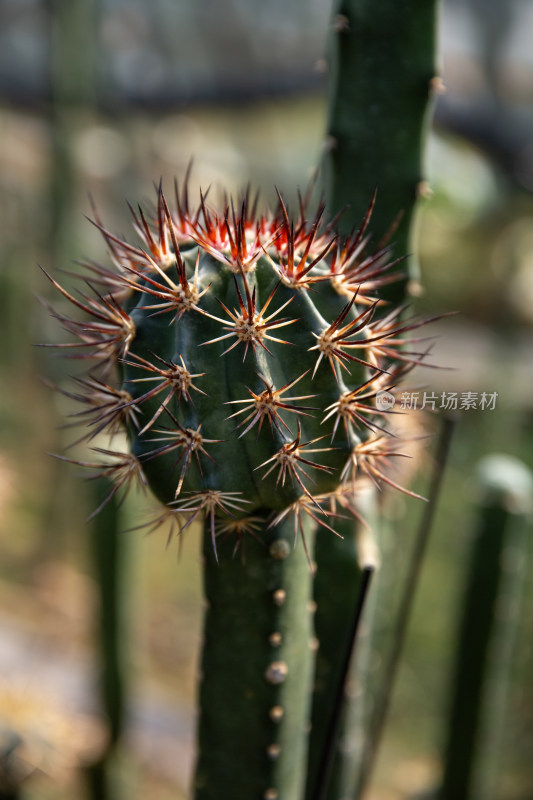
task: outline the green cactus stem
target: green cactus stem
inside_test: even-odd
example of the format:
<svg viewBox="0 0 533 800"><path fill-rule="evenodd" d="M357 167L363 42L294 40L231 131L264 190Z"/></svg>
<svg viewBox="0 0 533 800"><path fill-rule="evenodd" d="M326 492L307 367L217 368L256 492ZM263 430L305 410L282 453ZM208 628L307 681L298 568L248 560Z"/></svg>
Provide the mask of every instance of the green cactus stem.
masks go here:
<svg viewBox="0 0 533 800"><path fill-rule="evenodd" d="M491 455L480 462L478 470L477 528L469 557L455 660L447 737L444 753L444 773L439 796L440 800L490 800L498 796L497 777L501 746L505 694L513 652L513 644L519 619L519 602L523 591L532 513L533 475L523 463L506 455Z"/></svg>
<svg viewBox="0 0 533 800"><path fill-rule="evenodd" d="M394 241L400 256L411 252L411 225L416 199L427 190L422 177L422 154L429 95L441 85L435 73L436 0L409 0L400 4L394 0L382 0L377 14L373 0L337 0L333 21L333 38L330 60L330 101L327 146L325 161L327 207L331 214L347 208L338 224L345 233L363 217L373 192L377 187L377 201L372 216L372 232L377 243L387 235L397 219ZM386 295L396 302L403 302L404 281L387 287ZM418 277L411 263L411 278Z"/></svg>
<svg viewBox="0 0 533 800"><path fill-rule="evenodd" d="M312 578L303 548L294 548L293 523L286 521L267 530L258 523L254 536L248 536L242 558L235 558L232 531L222 534L217 547L219 562L215 559L209 530L204 541L204 576L206 607L200 685L199 753L194 786L197 800L219 800L223 797L248 798L297 798L301 796L305 773L312 666ZM306 523L309 545L312 539L312 525Z"/></svg>
<svg viewBox="0 0 533 800"><path fill-rule="evenodd" d="M317 527L334 540L337 506L358 516L350 501L362 481L396 485L389 474L390 464L401 455L402 439L392 434L388 417L374 405L380 390L397 391L397 384L424 355L414 342L407 352L402 349L421 320L399 320L401 309L381 309L380 290L388 281L389 252L367 253L364 225L341 239L323 219L323 208L312 214L302 201L294 221L280 196L276 213L258 217L248 195L216 212L203 198L191 209L187 186L177 192L173 213L161 189L151 212L131 209L140 244L132 244L111 234L96 216L95 223L103 235L116 268L88 263L89 287L74 295L50 278L60 293L86 315L83 321L56 312L56 316L75 340L59 346L68 353L72 347L89 365L89 375L77 379L77 399L85 405L86 439L125 427L131 451L93 446L94 454L78 463L116 481L116 490L137 481L148 485L164 507L152 522L152 529L170 520L180 534L203 519L205 530L207 616L199 736L219 753L216 758L202 746L196 780L198 797L217 796L218 800L250 800L245 777L238 793L235 776L244 768L233 738L224 734L226 720L215 723L210 705L226 685L237 702L237 684L250 685L255 702L240 698L239 711L228 715L256 752L246 762L267 764L260 774L266 797L297 800L305 756L305 745L286 746L285 724L278 727L282 741L266 740L250 731L265 725L265 703L278 694L287 707L287 731L303 730L306 723L304 698L295 688L283 695L293 679L302 687L311 669L308 614L301 611L311 592L313 532ZM279 624L285 630L292 623L283 662L289 664L290 679L277 689L265 682L265 666L274 659L270 636ZM297 548L285 559L271 556L277 539ZM288 603L278 610L271 600L274 578ZM282 747L273 764L264 756L269 745ZM300 767L289 753L296 748Z"/></svg>

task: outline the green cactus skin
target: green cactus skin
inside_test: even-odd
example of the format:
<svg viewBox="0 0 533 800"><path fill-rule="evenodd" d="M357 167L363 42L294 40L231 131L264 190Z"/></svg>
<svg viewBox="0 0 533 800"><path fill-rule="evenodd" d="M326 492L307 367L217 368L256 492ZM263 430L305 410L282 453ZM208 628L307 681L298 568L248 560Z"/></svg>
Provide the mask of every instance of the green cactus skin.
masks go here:
<svg viewBox="0 0 533 800"><path fill-rule="evenodd" d="M305 745L284 744L308 722L303 690L287 693L287 722L278 726L281 752L271 763L265 756L264 733L254 738L248 728L265 724L265 705L276 693L285 703L285 687L268 687L263 666L273 655L268 636L280 625L292 633L278 654L290 667L286 686L305 687L312 663L307 615L301 609L312 588L311 554L315 527L335 539L335 505L350 513L349 499L362 483L388 483L388 466L402 442L388 433L386 420L375 407L376 393L392 389L423 353L400 351L418 321L397 322L401 310L381 310L378 291L388 282L389 250L366 254L364 238L366 224L341 240L322 221L322 209L308 219L304 204L293 223L281 198L276 214L257 218L245 196L238 214L229 203L221 215L208 208L203 197L197 209L190 212L187 190L176 193L176 210L172 214L161 189L152 215L132 210L141 248L116 238L96 219L117 269L87 263L94 290L73 296L51 279L59 291L89 317L81 322L61 314L55 315L79 341L71 343L94 366L88 377L77 380L82 392L72 396L86 405L87 439L125 425L132 453L93 447L103 462L79 461L96 475L114 478L118 489L136 480L148 485L165 507L151 527L171 519L180 533L203 518L205 531L207 617L200 718L202 748L197 773L197 797L210 797L250 800L248 788L236 793L236 775L247 788L260 760L264 767L257 775L266 799L297 800L303 790ZM247 686L255 664L254 704L240 704L238 713L225 712L212 700L240 682ZM242 763L233 735L224 735L224 720L215 725L212 714L230 717L257 755ZM270 554L271 537L303 541L286 560ZM275 576L288 599L286 609L274 608L269 594ZM239 623L223 635L232 618ZM245 636L238 635L241 616Z"/></svg>
<svg viewBox="0 0 533 800"><path fill-rule="evenodd" d="M523 591L532 516L533 474L522 462L505 455L493 455L485 458L478 467L477 528L470 551L455 659L447 737L444 753L444 773L438 800L491 800L498 796L497 775L503 726L504 696L512 659L513 643L519 619L518 606Z"/></svg>
<svg viewBox="0 0 533 800"><path fill-rule="evenodd" d="M377 188L377 198L372 227L376 242L386 235L397 218L402 215L393 236L400 255L411 252L411 225L415 203L426 187L422 180L422 147L428 110L428 97L440 84L435 75L436 0L409 0L399 3L394 0L382 0L377 14L373 0L338 0L333 20L334 36L330 59L330 100L327 147L325 163L327 207L331 214L347 208L339 223L340 229L345 232L363 216L372 192ZM385 289L387 297L395 302L403 302L405 282L398 282ZM410 263L411 278L417 279L414 264Z"/></svg>

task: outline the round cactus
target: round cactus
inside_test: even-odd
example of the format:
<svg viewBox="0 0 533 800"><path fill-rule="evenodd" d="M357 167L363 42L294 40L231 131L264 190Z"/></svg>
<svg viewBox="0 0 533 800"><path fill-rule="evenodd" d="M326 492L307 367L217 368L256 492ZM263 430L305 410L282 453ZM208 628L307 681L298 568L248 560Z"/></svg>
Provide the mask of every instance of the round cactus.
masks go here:
<svg viewBox="0 0 533 800"><path fill-rule="evenodd" d="M275 212L258 216L249 195L214 212L203 197L192 211L186 183L171 210L160 187L152 211L131 210L139 244L131 244L109 233L95 213L95 223L106 241L115 268L88 262L88 289L72 295L50 278L62 295L85 313L83 321L54 313L76 340L61 346L90 362L89 374L75 379L77 388L66 393L84 406L75 416L86 424L85 439L125 427L131 447L128 453L93 446L95 457L78 463L115 480L114 492L136 480L149 486L165 507L152 522L154 528L170 519L180 533L196 521L204 520L204 582L207 604L200 698L200 750L195 779L196 800L302 797L305 782L306 734L309 723L314 640L312 628L313 533L334 537L337 519L360 516L356 495L361 484L388 484L407 492L389 474L401 440L388 425L393 410L376 402L381 392L396 394L399 381L426 355L425 345L408 333L423 324L381 300L380 288L399 277L398 263L385 243L370 253L368 229L373 200L360 227L342 239L323 219L324 209L308 215L308 202L300 197L297 216L292 220L280 194ZM304 547L291 547L300 536ZM240 549L243 563L232 557Z"/></svg>
<svg viewBox="0 0 533 800"><path fill-rule="evenodd" d="M176 192L176 211L172 213L160 188L152 219L142 210L131 209L140 245L119 240L95 218L115 263L115 270L90 263L89 290L73 296L51 279L60 292L86 314L83 321L55 314L78 341L63 346L78 347L93 366L88 377L76 379L80 392L71 395L87 406L79 415L88 424L87 438L125 424L131 444L131 455L99 450L106 463L101 469L122 484L136 477L147 483L182 527L202 515L210 518L214 551L218 532L242 536L258 518L294 516L298 528L304 513L326 528L337 502L350 511L355 479L361 474L377 483L388 482L387 464L397 453L398 439L389 435L385 409L376 408L375 397L381 391L395 392L397 382L425 353L406 350L405 332L422 324L416 320L400 321L401 309L389 309L379 300L379 288L399 276L387 246L367 255L369 210L360 228L341 241L323 219L323 207L308 221L303 200L293 222L280 195L277 213L258 216L247 194L237 208L227 202L221 214L209 208L203 196L198 207L191 212L186 188Z"/></svg>

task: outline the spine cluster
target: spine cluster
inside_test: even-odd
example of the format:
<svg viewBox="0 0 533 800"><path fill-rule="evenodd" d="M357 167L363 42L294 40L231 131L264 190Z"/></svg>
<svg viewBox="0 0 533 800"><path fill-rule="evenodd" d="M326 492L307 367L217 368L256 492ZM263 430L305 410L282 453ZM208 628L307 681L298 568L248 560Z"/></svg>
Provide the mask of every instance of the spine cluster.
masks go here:
<svg viewBox="0 0 533 800"><path fill-rule="evenodd" d="M138 243L132 244L107 231L95 211L95 224L105 239L113 266L87 262L82 290L72 294L50 278L55 287L81 314L54 313L74 340L59 346L87 361L88 373L75 378L75 388L67 394L82 405L75 418L85 425L84 437L92 444L97 434L125 429L131 446L130 454L94 447L95 459L77 463L114 478L117 489L136 480L149 486L166 507L155 523L171 517L181 531L197 518L208 518L215 550L217 536L234 536L236 546L268 518L275 524L292 516L296 536L305 515L332 531L338 509L357 514L354 497L361 480L398 485L389 472L401 444L390 423L391 413L375 405L380 391L396 393L399 382L428 353L423 340L410 335L422 322L406 318L404 308L392 308L380 298L380 289L400 275L399 264L386 244L371 251L368 230L373 200L360 227L341 239L335 232L335 224L324 224L324 208L309 214L307 198L300 198L298 212L292 220L281 195L275 212L258 215L256 202L247 194L236 204L226 201L221 212L213 210L202 195L197 206L192 208L186 183L182 190L177 184L172 211L160 187L152 210L130 208Z"/></svg>

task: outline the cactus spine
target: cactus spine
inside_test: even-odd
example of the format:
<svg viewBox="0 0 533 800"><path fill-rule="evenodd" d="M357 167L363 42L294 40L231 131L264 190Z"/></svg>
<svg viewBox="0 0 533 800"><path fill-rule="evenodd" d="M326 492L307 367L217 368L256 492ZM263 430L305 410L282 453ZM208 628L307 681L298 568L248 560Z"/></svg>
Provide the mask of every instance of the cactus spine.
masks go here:
<svg viewBox="0 0 533 800"><path fill-rule="evenodd" d="M200 735L203 744L196 775L197 798L249 798L250 787L269 798L302 796L305 771L305 730L308 723L307 692L313 660L308 604L312 589L314 531L318 527L333 540L337 515L357 514L352 497L367 482L396 484L389 474L390 463L399 455L401 440L390 435L386 414L375 408L374 399L380 389L392 390L422 353L400 350L419 320L399 321L399 309L382 311L378 292L388 280L389 250L367 254L364 239L368 220L341 240L323 220L323 209L312 215L302 200L298 216L292 221L281 197L275 214L258 217L248 196L216 213L202 197L197 208L191 210L187 187L177 193L173 213L160 189L153 211L131 210L141 245L120 240L96 218L116 267L88 263L91 289L75 296L50 279L65 298L87 314L83 322L57 312L61 324L78 339L62 347L76 347L91 366L88 377L77 379L89 423L88 440L97 432L126 426L132 452L95 447L103 465L95 459L78 462L126 487L134 480L149 485L164 507L152 527L169 520L181 534L197 520L204 520L205 588L208 604L201 686ZM249 729L263 726L269 708L282 707L285 713L256 738ZM236 733L249 757L236 763ZM231 721L231 735L215 716L214 697L221 717ZM287 600L278 607L272 598L277 591ZM287 744L298 730L300 745Z"/></svg>

